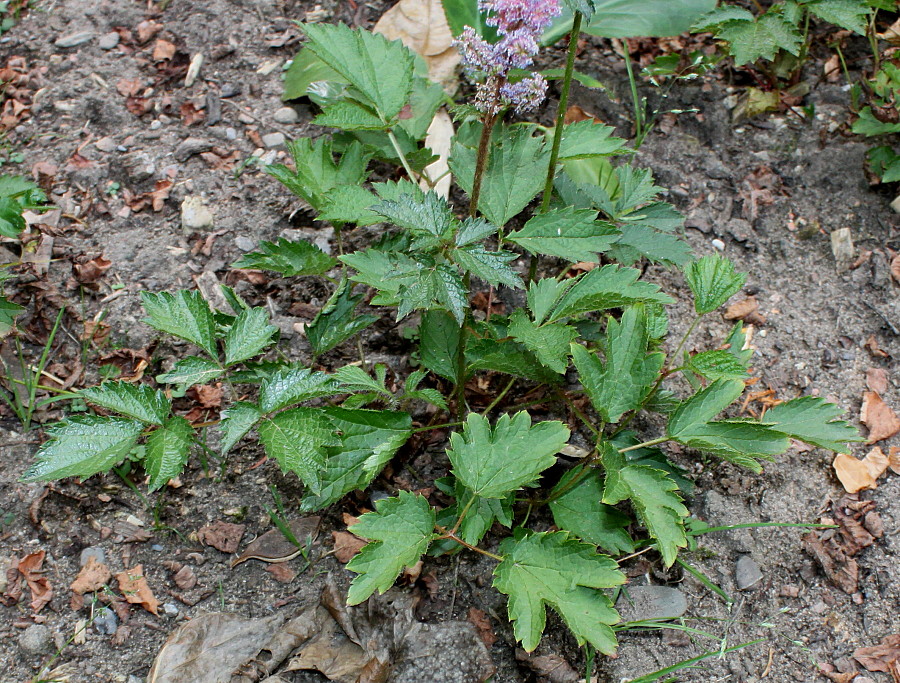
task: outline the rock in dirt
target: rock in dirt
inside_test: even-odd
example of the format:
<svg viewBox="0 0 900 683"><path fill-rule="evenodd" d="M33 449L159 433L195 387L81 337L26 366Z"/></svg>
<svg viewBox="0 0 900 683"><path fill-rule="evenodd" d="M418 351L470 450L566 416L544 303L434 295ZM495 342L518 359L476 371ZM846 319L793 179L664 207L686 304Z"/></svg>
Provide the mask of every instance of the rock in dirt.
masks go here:
<svg viewBox="0 0 900 683"><path fill-rule="evenodd" d="M148 153L140 151L131 153L124 156L123 161L124 167L129 179L133 182L138 183L153 177L156 171L155 163L152 158Z"/></svg>
<svg viewBox="0 0 900 683"><path fill-rule="evenodd" d="M211 141L200 138L189 137L184 140L178 145L173 153L174 158L178 161L182 163L186 161L192 156L210 151L213 146Z"/></svg>
<svg viewBox="0 0 900 683"><path fill-rule="evenodd" d="M842 273L849 270L854 261L855 253L854 246L852 240L850 228L841 228L831 232L831 242L832 250L836 263L837 272Z"/></svg>
<svg viewBox="0 0 900 683"><path fill-rule="evenodd" d="M120 39L118 32L113 31L102 36L98 42L99 47L104 50L111 50L118 46Z"/></svg>
<svg viewBox="0 0 900 683"><path fill-rule="evenodd" d="M274 132L262 136L262 141L265 146L269 148L277 147L285 143L285 135L279 132Z"/></svg>
<svg viewBox="0 0 900 683"><path fill-rule="evenodd" d="M103 635L114 635L118 628L118 619L115 613L109 607L103 607L97 612L97 616L94 618L93 625L96 631Z"/></svg>
<svg viewBox="0 0 900 683"><path fill-rule="evenodd" d="M256 242L246 236L240 235L235 238L235 244L241 251L248 252L253 251L256 247Z"/></svg>
<svg viewBox="0 0 900 683"><path fill-rule="evenodd" d="M275 121L282 124L291 124L296 123L299 119L299 114L292 107L283 107L276 110L273 115Z"/></svg>
<svg viewBox="0 0 900 683"><path fill-rule="evenodd" d="M63 36L55 41L55 46L62 48L70 48L79 46L92 40L94 36L94 33L90 31L81 31Z"/></svg>
<svg viewBox="0 0 900 683"><path fill-rule="evenodd" d="M100 564L105 564L106 560L105 549L98 547L90 546L82 550L80 556L80 566L85 566L92 557Z"/></svg>
<svg viewBox="0 0 900 683"><path fill-rule="evenodd" d="M18 642L19 648L26 654L31 655L35 655L47 652L51 646L52 640L52 635L50 630L47 626L39 624L32 624L20 636Z"/></svg>
<svg viewBox="0 0 900 683"><path fill-rule="evenodd" d="M759 567L753 559L747 555L743 555L736 564L735 575L736 586L740 590L747 590L763 579L763 575Z"/></svg>
<svg viewBox="0 0 900 683"><path fill-rule="evenodd" d="M97 140L94 145L97 149L103 152L108 153L114 152L118 146L115 140L111 137L104 137Z"/></svg>
<svg viewBox="0 0 900 683"><path fill-rule="evenodd" d="M182 227L185 233L203 230L211 230L214 226L214 217L211 211L200 196L192 195L187 197L182 201L181 208L181 217Z"/></svg>
<svg viewBox="0 0 900 683"><path fill-rule="evenodd" d="M687 601L685 596L679 589L663 586L634 586L623 592L616 605L622 616L622 621L632 621L654 619L673 619L681 616L687 611Z"/></svg>

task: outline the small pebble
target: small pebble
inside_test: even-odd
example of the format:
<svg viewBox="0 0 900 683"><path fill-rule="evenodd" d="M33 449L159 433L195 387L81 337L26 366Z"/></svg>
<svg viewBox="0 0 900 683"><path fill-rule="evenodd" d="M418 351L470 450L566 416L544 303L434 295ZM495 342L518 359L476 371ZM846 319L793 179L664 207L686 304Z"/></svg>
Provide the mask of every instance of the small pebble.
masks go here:
<svg viewBox="0 0 900 683"><path fill-rule="evenodd" d="M128 149L126 146L122 145L119 145L116 147L117 151L124 153L128 151Z"/></svg>
<svg viewBox="0 0 900 683"><path fill-rule="evenodd" d="M91 557L95 558L96 562L102 564L106 563L105 550L102 548L93 546L82 549L80 556L80 566L85 566Z"/></svg>
<svg viewBox="0 0 900 683"><path fill-rule="evenodd" d="M249 252L255 249L256 245L255 241L243 235L235 237L235 245L241 250L245 252Z"/></svg>
<svg viewBox="0 0 900 683"><path fill-rule="evenodd" d="M266 166L274 163L277 156L277 150L270 150L260 157L259 163L263 166Z"/></svg>
<svg viewBox="0 0 900 683"><path fill-rule="evenodd" d="M739 590L746 590L762 580L763 575L759 567L753 559L748 555L744 555L738 561L736 565L735 576L736 585Z"/></svg>
<svg viewBox="0 0 900 683"><path fill-rule="evenodd" d="M98 42L99 47L104 50L111 50L118 46L120 39L118 32L110 32L101 37Z"/></svg>
<svg viewBox="0 0 900 683"><path fill-rule="evenodd" d="M89 31L82 31L61 37L55 41L55 46L62 48L69 48L78 46L86 43L92 40L95 35Z"/></svg>
<svg viewBox="0 0 900 683"><path fill-rule="evenodd" d="M718 239L713 239L711 242L712 246L716 249L722 252L725 248L725 244L722 240Z"/></svg>
<svg viewBox="0 0 900 683"><path fill-rule="evenodd" d="M159 544L153 544L150 549L156 552L160 552L164 550L163 546Z"/></svg>
<svg viewBox="0 0 900 683"><path fill-rule="evenodd" d="M616 603L616 607L623 615L623 621L629 621L651 619L673 619L681 616L687 611L687 600L685 594L676 588L652 585L650 586L637 586L629 588L626 596L625 591Z"/></svg>
<svg viewBox="0 0 900 683"><path fill-rule="evenodd" d="M214 225L214 216L201 197L197 196L188 196L183 201L181 205L181 215L182 227L185 233L189 233L195 231L212 229Z"/></svg>
<svg viewBox="0 0 900 683"><path fill-rule="evenodd" d="M276 122L284 124L289 124L296 123L299 119L298 113L292 107L283 107L275 110L273 117Z"/></svg>
<svg viewBox="0 0 900 683"><path fill-rule="evenodd" d="M163 605L163 610L166 615L173 617L179 615L179 610L177 606L170 602Z"/></svg>
<svg viewBox="0 0 900 683"><path fill-rule="evenodd" d="M118 628L118 619L114 612L107 607L102 607L97 613L94 619L93 626L98 633L105 635L114 635Z"/></svg>
<svg viewBox="0 0 900 683"><path fill-rule="evenodd" d="M47 626L39 624L34 624L27 627L20 636L18 641L19 647L24 653L31 655L36 655L46 652L50 646L52 641L52 635L50 630Z"/></svg>
<svg viewBox="0 0 900 683"><path fill-rule="evenodd" d="M237 86L230 83L226 83L222 85L220 92L220 97L224 98L228 98L233 97L241 93L241 89Z"/></svg>
<svg viewBox="0 0 900 683"><path fill-rule="evenodd" d="M225 132L226 138L229 140L233 140L237 139L237 132L234 128L228 127Z"/></svg>
<svg viewBox="0 0 900 683"><path fill-rule="evenodd" d="M103 152L110 153L114 151L117 147L116 143L112 137L104 137L97 140L94 145L97 149Z"/></svg>
<svg viewBox="0 0 900 683"><path fill-rule="evenodd" d="M153 120L150 124L150 130L156 130L160 129L163 125L161 121L157 120Z"/></svg>
<svg viewBox="0 0 900 683"><path fill-rule="evenodd" d="M177 161L184 162L194 155L209 151L213 147L212 142L199 138L189 137L181 142L174 151L173 155Z"/></svg>
<svg viewBox="0 0 900 683"><path fill-rule="evenodd" d="M265 146L269 148L277 147L284 144L285 140L285 135L279 132L274 132L262 136L262 140Z"/></svg>

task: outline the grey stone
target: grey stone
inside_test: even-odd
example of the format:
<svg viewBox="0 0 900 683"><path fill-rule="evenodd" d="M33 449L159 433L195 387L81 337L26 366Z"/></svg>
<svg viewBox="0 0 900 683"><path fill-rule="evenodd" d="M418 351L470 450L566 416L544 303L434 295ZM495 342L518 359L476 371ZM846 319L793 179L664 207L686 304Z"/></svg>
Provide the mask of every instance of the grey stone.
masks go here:
<svg viewBox="0 0 900 683"><path fill-rule="evenodd" d="M192 156L201 153L209 151L213 145L211 141L199 138L188 137L178 145L173 153L176 160L180 162L184 162Z"/></svg>
<svg viewBox="0 0 900 683"><path fill-rule="evenodd" d="M102 607L97 613L93 622L93 626L98 633L105 635L114 635L118 628L118 619L114 612L107 607Z"/></svg>
<svg viewBox="0 0 900 683"><path fill-rule="evenodd" d="M157 119L158 120L153 120L150 124L150 130L157 130L161 128L163 124L162 123L162 122Z"/></svg>
<svg viewBox="0 0 900 683"><path fill-rule="evenodd" d="M90 31L81 31L63 36L55 41L55 46L62 48L69 48L78 46L86 43L92 40L94 36L94 33Z"/></svg>
<svg viewBox="0 0 900 683"><path fill-rule="evenodd" d="M128 177L133 182L139 182L152 178L156 171L155 163L148 153L140 151L128 154L123 157L123 164Z"/></svg>
<svg viewBox="0 0 900 683"><path fill-rule="evenodd" d="M233 127L228 127L225 131L226 138L229 140L237 140L237 132Z"/></svg>
<svg viewBox="0 0 900 683"><path fill-rule="evenodd" d="M256 242L246 236L240 235L235 238L235 244L241 251L248 252L254 250L256 247Z"/></svg>
<svg viewBox="0 0 900 683"><path fill-rule="evenodd" d="M222 85L220 92L220 97L225 98L233 97L241 93L241 89L237 86L230 83L226 83Z"/></svg>
<svg viewBox="0 0 900 683"><path fill-rule="evenodd" d="M158 544L153 544L152 546L151 544L151 549L155 552L161 552L165 549L162 545Z"/></svg>
<svg viewBox="0 0 900 683"><path fill-rule="evenodd" d="M735 575L736 586L740 590L747 590L763 579L763 575L759 567L753 559L748 555L743 555L736 564Z"/></svg>
<svg viewBox="0 0 900 683"><path fill-rule="evenodd" d="M110 153L116 150L117 144L112 137L104 137L97 140L93 145L99 150L106 153Z"/></svg>
<svg viewBox="0 0 900 683"><path fill-rule="evenodd" d="M262 136L262 140L264 145L269 148L277 147L285 143L285 135L279 132L274 132Z"/></svg>
<svg viewBox="0 0 900 683"><path fill-rule="evenodd" d="M83 549L80 555L80 565L84 567L92 556L97 562L104 565L106 561L105 551L103 548L91 546Z"/></svg>
<svg viewBox="0 0 900 683"><path fill-rule="evenodd" d="M704 165L707 176L713 179L729 179L732 175L731 171L721 162L717 159L711 159Z"/></svg>
<svg viewBox="0 0 900 683"><path fill-rule="evenodd" d="M47 626L39 624L33 624L26 628L24 632L19 636L18 644L20 649L25 653L31 655L35 655L47 652L51 645L52 641L52 634L50 630Z"/></svg>
<svg viewBox="0 0 900 683"><path fill-rule="evenodd" d="M168 602L163 605L163 610L166 615L173 617L179 615L179 610L177 606L170 602Z"/></svg>
<svg viewBox="0 0 900 683"><path fill-rule="evenodd" d="M193 231L213 229L214 224L214 217L211 211L200 196L193 195L187 197L182 201L181 208L181 220L183 229L187 234Z"/></svg>
<svg viewBox="0 0 900 683"><path fill-rule="evenodd" d="M840 228L831 232L831 245L836 264L837 273L842 273L849 270L855 259L855 250L852 239L850 228Z"/></svg>
<svg viewBox="0 0 900 683"><path fill-rule="evenodd" d="M616 608L621 612L623 621L631 621L653 619L673 619L681 616L687 611L687 601L685 596L679 589L663 586L634 586L623 592L616 604Z"/></svg>
<svg viewBox="0 0 900 683"><path fill-rule="evenodd" d="M299 119L298 113L292 107L283 107L276 110L273 115L274 120L279 123L286 124L291 124L296 123Z"/></svg>
<svg viewBox="0 0 900 683"><path fill-rule="evenodd" d="M120 39L118 32L110 32L101 37L98 42L99 47L104 50L111 50L118 46Z"/></svg>
<svg viewBox="0 0 900 683"><path fill-rule="evenodd" d="M725 248L725 243L721 240L717 238L712 240L711 243L714 248L722 252Z"/></svg>

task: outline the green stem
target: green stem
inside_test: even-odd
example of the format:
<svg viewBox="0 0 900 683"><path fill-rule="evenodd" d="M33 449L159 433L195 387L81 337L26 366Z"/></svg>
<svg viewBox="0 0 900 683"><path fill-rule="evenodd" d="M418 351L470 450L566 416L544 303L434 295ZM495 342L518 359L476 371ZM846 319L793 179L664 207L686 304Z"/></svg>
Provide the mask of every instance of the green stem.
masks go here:
<svg viewBox="0 0 900 683"><path fill-rule="evenodd" d="M462 422L452 422L448 423L427 426L413 429L411 433L417 433L436 430L450 427L459 426L463 424Z"/></svg>
<svg viewBox="0 0 900 683"><path fill-rule="evenodd" d="M457 520L454 525L454 527L450 530L449 535L454 536L459 529L466 515L476 499L476 495L472 493L472 495L467 503L463 508L459 514Z"/></svg>
<svg viewBox="0 0 900 683"><path fill-rule="evenodd" d="M669 441L671 437L664 436L621 449L618 450L619 453L623 453L660 444Z"/></svg>
<svg viewBox="0 0 900 683"><path fill-rule="evenodd" d="M481 414L482 416L486 416L492 409L496 407L509 391L515 382L516 378L512 377L508 383L504 388L484 410Z"/></svg>
<svg viewBox="0 0 900 683"><path fill-rule="evenodd" d="M473 218L477 214L481 191L483 176L485 171L490 149L490 140L493 128L496 122L497 115L493 114L486 114L484 120L477 153L472 192L470 197L469 212L469 216Z"/></svg>
<svg viewBox="0 0 900 683"><path fill-rule="evenodd" d="M442 538L446 538L452 540L469 549L500 562L504 561L504 557L482 549L466 542L445 528L437 524L435 528L442 534Z"/></svg>
<svg viewBox="0 0 900 683"><path fill-rule="evenodd" d="M642 143L647 131L644 130L644 114L637 88L637 84L633 70L630 54L627 44L623 38L623 44L625 56L625 64L628 77L634 112L635 124L635 147L638 148Z"/></svg>
<svg viewBox="0 0 900 683"><path fill-rule="evenodd" d="M417 177L411 168L392 129L387 131L388 137L393 147L399 158L404 169L411 180L415 180Z"/></svg>

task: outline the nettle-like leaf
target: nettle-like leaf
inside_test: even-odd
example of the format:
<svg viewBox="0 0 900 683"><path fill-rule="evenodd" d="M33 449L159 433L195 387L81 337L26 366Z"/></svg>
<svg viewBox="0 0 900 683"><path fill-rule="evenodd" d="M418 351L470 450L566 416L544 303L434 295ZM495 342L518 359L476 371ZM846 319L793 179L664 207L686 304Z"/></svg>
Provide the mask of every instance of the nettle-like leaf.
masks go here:
<svg viewBox="0 0 900 683"><path fill-rule="evenodd" d="M537 215L530 219L521 230L510 233L506 239L521 246L532 253L558 257L573 262L599 262L598 255L606 251L617 241L621 234L614 224L596 220L598 212L584 209L576 209L568 206Z"/></svg>
<svg viewBox="0 0 900 683"><path fill-rule="evenodd" d="M781 403L765 412L764 421L771 425L771 429L816 446L843 453L851 453L846 443L864 441L857 429L843 420L837 419L843 412L838 406L827 402L822 398L806 396Z"/></svg>
<svg viewBox="0 0 900 683"><path fill-rule="evenodd" d="M555 455L563 448L571 434L562 422L554 421L542 422L532 426L530 415L522 410L514 416L502 415L492 429L487 419L475 413L469 414L462 433L451 433L448 456L453 466L453 472L460 482L475 494L485 498L504 498L508 493L534 481L542 471L556 463Z"/></svg>
<svg viewBox="0 0 900 683"><path fill-rule="evenodd" d="M341 442L338 446L329 446L324 449L327 455L324 469L321 474L321 489L319 493L304 497L300 507L304 511L318 510L333 504L352 491L366 488L408 439L412 433L412 419L406 412L337 408L326 408L325 412Z"/></svg>
<svg viewBox="0 0 900 683"><path fill-rule="evenodd" d="M293 193L315 208L321 210L324 206L327 193L337 187L360 186L367 178L366 170L371 156L359 142L352 142L344 150L338 162L334 159L331 139L323 136L315 139L305 138L288 142L287 147L292 156L295 168L291 169L281 164L269 165L264 168L265 172L274 177ZM262 254L267 252L261 243ZM289 257L292 264L296 255ZM302 267L308 267L303 260ZM282 245L280 239L276 246ZM272 269L281 272L276 268Z"/></svg>
<svg viewBox="0 0 900 683"><path fill-rule="evenodd" d="M345 25L315 24L302 24L302 30L309 39L309 47L330 67L350 83L357 92L356 96L360 101L373 107L385 124L390 123L399 113L408 100L412 85L414 65L414 54L398 41L388 41L384 36L359 29L351 29Z"/></svg>
<svg viewBox="0 0 900 683"><path fill-rule="evenodd" d="M552 321L571 316L641 303L671 304L675 302L655 284L638 280L641 274L640 270L621 267L615 264L610 264L590 271L582 277L562 296L550 317Z"/></svg>
<svg viewBox="0 0 900 683"><path fill-rule="evenodd" d="M168 417L171 410L171 402L161 391L155 390L147 385L139 385L121 381L108 381L96 386L83 389L79 393L86 401L129 417L150 424L161 425Z"/></svg>
<svg viewBox="0 0 900 683"><path fill-rule="evenodd" d="M336 380L341 383L342 387L352 391L373 392L377 394L382 394L388 397L394 396L386 387L386 365L380 364L375 366L376 374L374 378L361 367L354 365L345 366L335 371L331 376Z"/></svg>
<svg viewBox="0 0 900 683"><path fill-rule="evenodd" d="M502 284L514 288L525 288L521 278L508 264L517 258L517 254L505 251L493 252L487 251L483 247L473 245L454 250L452 254L454 261L464 270L494 286Z"/></svg>
<svg viewBox="0 0 900 683"><path fill-rule="evenodd" d="M227 454L257 423L263 415L259 408L254 404L239 401L232 404L221 414L220 430L222 434L220 447L223 456Z"/></svg>
<svg viewBox="0 0 900 683"><path fill-rule="evenodd" d="M228 329L225 338L225 365L230 366L251 358L257 355L266 347L274 341L273 337L278 332L278 328L270 324L268 312L263 307L245 309L240 313Z"/></svg>
<svg viewBox="0 0 900 683"><path fill-rule="evenodd" d="M378 320L377 316L369 314L360 315L356 314L356 308L363 298L363 294L353 295L353 284L348 280L343 280L312 322L306 328L306 335L315 354L320 355L334 348Z"/></svg>
<svg viewBox="0 0 900 683"><path fill-rule="evenodd" d="M420 343L419 350L421 362L425 367L438 375L455 383L459 380L459 343L460 327L452 315L445 311L439 310L429 310L422 314L419 330Z"/></svg>
<svg viewBox="0 0 900 683"><path fill-rule="evenodd" d="M398 497L379 500L375 503L376 510L361 516L351 529L355 535L371 540L347 565L347 569L358 574L352 582L348 592L347 603L353 605L363 602L377 590L382 594L391 587L403 569L415 565L426 551L434 535L435 513L423 496L400 490Z"/></svg>
<svg viewBox="0 0 900 683"><path fill-rule="evenodd" d="M277 272L287 277L324 274L336 266L337 260L326 254L318 247L306 241L300 240L294 242L280 237L276 243L263 241L258 244L258 251L246 254L233 265L234 268L267 270Z"/></svg>
<svg viewBox="0 0 900 683"><path fill-rule="evenodd" d="M548 368L530 351L523 344L513 341L488 338L467 341L466 352L467 375L479 370L487 370L504 373L538 382L550 384L560 383L559 374Z"/></svg>
<svg viewBox="0 0 900 683"><path fill-rule="evenodd" d="M327 455L324 447L340 445L340 439L335 435L333 425L321 409L311 408L294 408L277 414L270 418L262 418L257 427L260 440L269 456L277 461L283 471L296 473L315 495L321 492L322 477Z"/></svg>
<svg viewBox="0 0 900 683"><path fill-rule="evenodd" d="M285 407L315 398L334 395L340 392L340 387L334 379L324 373L315 371L307 368L289 366L276 371L263 381L260 388L259 401L260 410L264 413L270 413Z"/></svg>
<svg viewBox="0 0 900 683"><path fill-rule="evenodd" d="M456 247L462 247L479 242L495 234L498 230L496 226L481 218L476 218L468 217L458 226L455 238Z"/></svg>
<svg viewBox="0 0 900 683"><path fill-rule="evenodd" d="M631 149L626 146L626 140L613 136L615 129L610 126L600 125L589 119L564 125L560 146L558 160L563 161L569 159L579 159L610 156L631 153Z"/></svg>
<svg viewBox="0 0 900 683"><path fill-rule="evenodd" d="M716 14L716 10L694 26L695 30L705 30L714 29L716 38L728 42L736 67L761 59L773 60L780 48L794 55L798 55L803 43L803 38L796 26L787 21L780 15L770 11L755 19L749 11L745 14L737 12L737 8L729 8L729 13Z"/></svg>
<svg viewBox="0 0 900 683"><path fill-rule="evenodd" d="M373 206L373 210L385 219L415 235L422 236L428 236L439 239L449 237L456 223L451 207L446 200L430 191L422 197L418 197L408 194L402 195L395 200L387 199Z"/></svg>
<svg viewBox="0 0 900 683"><path fill-rule="evenodd" d="M603 493L603 477L597 469L590 470L585 476L583 466L576 466L564 475L551 492L550 507L556 526L569 532L587 542L598 546L604 551L615 554L632 553L635 547L634 542L626 529L632 521L629 517L612 506L602 503ZM577 477L582 478L572 487L571 482ZM558 497L553 496L559 491L565 492Z"/></svg>
<svg viewBox="0 0 900 683"><path fill-rule="evenodd" d="M739 291L746 281L746 273L736 273L731 261L714 253L686 265L684 271L685 277L694 295L696 312L701 315L712 312L725 303L728 299Z"/></svg>
<svg viewBox="0 0 900 683"><path fill-rule="evenodd" d="M527 303L536 324L541 325L547 318L562 296L576 281L575 279L558 280L554 278L546 278L530 283L527 294Z"/></svg>
<svg viewBox="0 0 900 683"><path fill-rule="evenodd" d="M427 388L419 388L419 385L428 373L423 370L416 370L407 377L404 383L404 387L403 400L408 398L425 401L432 404L443 410L448 410L447 402L443 396L437 389Z"/></svg>
<svg viewBox="0 0 900 683"><path fill-rule="evenodd" d="M173 294L166 292L157 293L141 292L143 305L149 317L145 322L156 329L193 343L213 358L217 357L214 316L207 302L198 291L181 290Z"/></svg>
<svg viewBox="0 0 900 683"><path fill-rule="evenodd" d="M144 466L149 478L148 488L151 492L160 488L172 479L180 475L188 459L191 447L194 442L194 430L192 425L184 418L180 416L173 416L149 436L146 443L146 454L144 460Z"/></svg>
<svg viewBox="0 0 900 683"><path fill-rule="evenodd" d="M520 539L506 538L499 548L505 559L494 569L494 587L509 596L508 612L516 637L526 651L533 651L539 643L546 623L545 606L550 606L557 612L581 644L588 642L599 651L608 655L614 654L618 642L611 627L620 620L610 600L600 589L611 588L625 583L625 577L611 558L597 553L594 547L570 537L564 532L533 533Z"/></svg>
<svg viewBox="0 0 900 683"><path fill-rule="evenodd" d="M664 363L664 354L658 352L648 353L649 339L646 322L646 315L642 307L630 307L625 309L620 321L609 318L602 347L606 363L601 362L598 356L578 344L571 345L573 359L583 385L594 407L605 422L617 422L625 412L637 409L648 395Z"/></svg>
<svg viewBox="0 0 900 683"><path fill-rule="evenodd" d="M313 123L320 126L337 128L348 131L367 130L382 130L389 127L378 114L367 106L351 100L339 100L333 103L325 105L322 112L314 118Z"/></svg>
<svg viewBox="0 0 900 683"><path fill-rule="evenodd" d="M867 29L868 19L872 9L859 0L814 0L804 4L805 8L814 15L823 20L835 25L857 33L864 36Z"/></svg>
<svg viewBox="0 0 900 683"><path fill-rule="evenodd" d="M217 362L202 357L190 356L176 362L170 371L156 376L156 382L179 385L179 389L183 391L196 384L206 384L215 380L222 376L225 371Z"/></svg>
<svg viewBox="0 0 900 683"><path fill-rule="evenodd" d="M748 373L744 364L732 354L725 350L712 350L696 354L687 359L684 367L706 379L713 380L725 378L735 378L740 379L748 377Z"/></svg>
<svg viewBox="0 0 900 683"><path fill-rule="evenodd" d="M607 442L601 445L601 461L606 475L602 500L604 504L613 505L628 499L641 522L654 540L666 566L671 566L677 557L678 549L688 546L684 523L689 514L678 493L678 486L665 471L650 466L629 464L613 445Z"/></svg>
<svg viewBox="0 0 900 683"><path fill-rule="evenodd" d="M542 325L538 325L530 320L524 310L517 308L510 317L509 334L532 352L545 365L557 373L564 374L568 366L568 358L570 351L570 345L578 336L578 331L571 326L561 323L550 323Z"/></svg>
<svg viewBox="0 0 900 683"><path fill-rule="evenodd" d="M6 335L12 329L15 317L25 310L24 307L14 303L0 293L0 338Z"/></svg>
<svg viewBox="0 0 900 683"><path fill-rule="evenodd" d="M753 348L745 348L746 342L746 335L743 330L743 323L739 321L734 326L725 339L726 351L740 362L746 369L749 365L753 355Z"/></svg>
<svg viewBox="0 0 900 683"><path fill-rule="evenodd" d="M543 137L533 136L530 127L505 127L498 133L490 154L483 178L478 209L493 224L502 226L524 209L543 187L549 161L549 152L545 147ZM450 167L458 183L470 195L473 189L476 160L476 148L464 146L457 138L453 145L449 161Z"/></svg>
<svg viewBox="0 0 900 683"><path fill-rule="evenodd" d="M105 417L94 415L82 415L68 418L47 428L48 441L43 444L36 454L36 462L23 474L22 481L48 481L73 476L85 478L97 473L107 471L121 462L130 454L145 426L142 422L125 418Z"/></svg>
<svg viewBox="0 0 900 683"><path fill-rule="evenodd" d="M437 523L451 528L455 525L462 510L468 508L456 533L464 541L472 545L477 545L494 524L498 522L507 528L511 527L514 520L513 507L515 496L512 492L504 498L483 498L471 492L460 482L451 477L435 482L439 489L455 498L456 504L446 508L439 513ZM444 549L460 549L459 544L447 538ZM447 485L447 481L452 482L452 486Z"/></svg>

